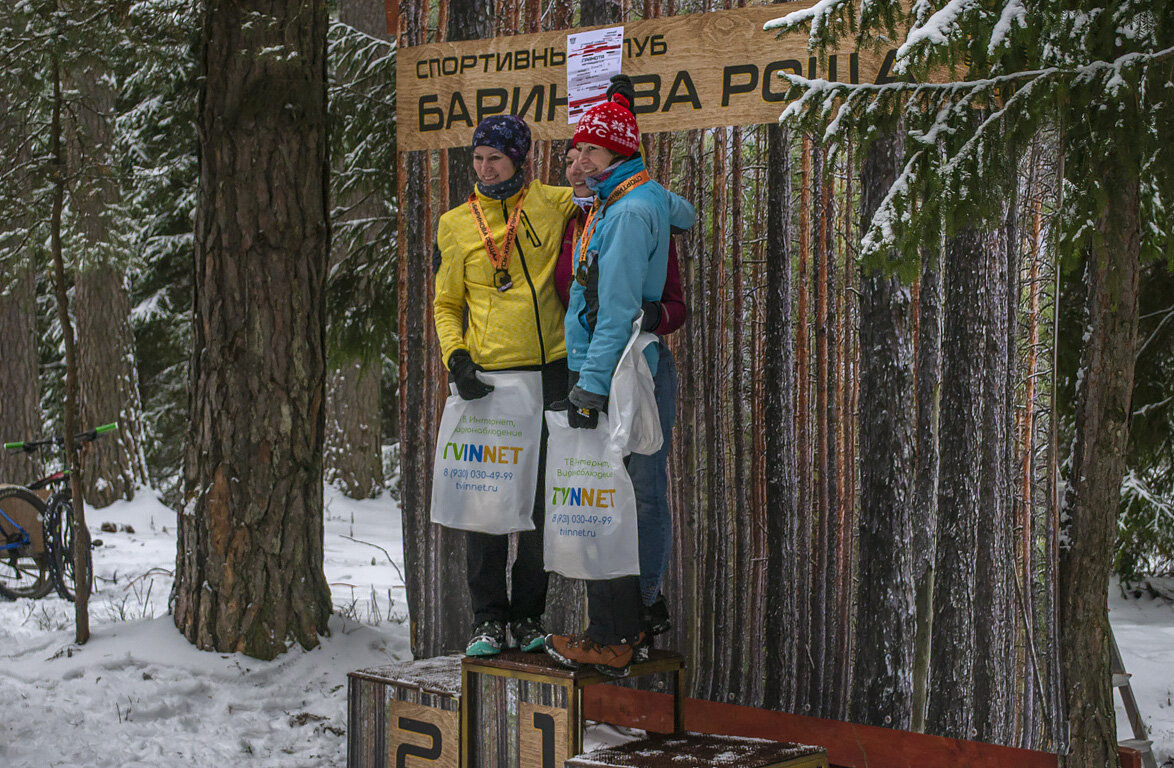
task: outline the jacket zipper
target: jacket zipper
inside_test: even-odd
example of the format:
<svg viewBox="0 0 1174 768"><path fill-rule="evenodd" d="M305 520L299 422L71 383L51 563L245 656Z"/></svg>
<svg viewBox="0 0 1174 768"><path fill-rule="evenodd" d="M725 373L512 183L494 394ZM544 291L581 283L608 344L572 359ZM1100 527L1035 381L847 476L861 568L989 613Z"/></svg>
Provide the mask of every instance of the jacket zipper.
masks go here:
<svg viewBox="0 0 1174 768"><path fill-rule="evenodd" d="M544 368L547 362L539 311L539 305L535 288L531 278L521 244L516 237L513 245L517 250L523 272L530 290L533 304L535 324L540 348L541 364ZM508 222L509 216L505 200L502 201L503 218Z"/></svg>

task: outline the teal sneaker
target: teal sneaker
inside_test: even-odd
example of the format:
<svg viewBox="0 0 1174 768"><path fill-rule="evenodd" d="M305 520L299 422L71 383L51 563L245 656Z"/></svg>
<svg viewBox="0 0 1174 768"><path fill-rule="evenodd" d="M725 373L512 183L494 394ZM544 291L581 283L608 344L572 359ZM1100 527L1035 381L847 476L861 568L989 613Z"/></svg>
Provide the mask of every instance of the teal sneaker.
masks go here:
<svg viewBox="0 0 1174 768"><path fill-rule="evenodd" d="M539 619L534 617L530 617L511 623L510 627L513 640L522 652L535 652L543 650L546 633Z"/></svg>
<svg viewBox="0 0 1174 768"><path fill-rule="evenodd" d="M505 639L505 627L502 621L486 621L480 623L474 628L472 636L466 648L466 656L479 657L496 655L500 653Z"/></svg>

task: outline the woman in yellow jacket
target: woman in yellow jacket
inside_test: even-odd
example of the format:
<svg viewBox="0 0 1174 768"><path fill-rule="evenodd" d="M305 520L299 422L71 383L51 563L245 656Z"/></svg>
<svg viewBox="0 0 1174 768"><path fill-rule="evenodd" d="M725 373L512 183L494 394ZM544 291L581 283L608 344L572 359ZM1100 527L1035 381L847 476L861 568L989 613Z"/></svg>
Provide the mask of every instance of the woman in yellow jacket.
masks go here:
<svg viewBox="0 0 1174 768"><path fill-rule="evenodd" d="M473 163L478 183L466 202L441 215L437 235L438 265L435 288L434 317L442 354L460 396L467 400L486 396L493 388L476 376L476 371L541 370L544 408L566 396L567 374L562 305L554 286L554 273L566 223L575 210L570 187L552 187L535 180L527 184L522 166L531 144L529 127L515 116L490 116L479 124L473 136ZM544 423L538 471L538 489L532 514L536 529L519 533L517 556L511 573L512 590L507 594L505 570L508 552L508 535L467 533L467 578L474 614L474 629L465 652L471 656L498 654L504 645L507 623L515 643L524 651L542 651L545 633L542 623L548 581L542 558L546 428Z"/></svg>

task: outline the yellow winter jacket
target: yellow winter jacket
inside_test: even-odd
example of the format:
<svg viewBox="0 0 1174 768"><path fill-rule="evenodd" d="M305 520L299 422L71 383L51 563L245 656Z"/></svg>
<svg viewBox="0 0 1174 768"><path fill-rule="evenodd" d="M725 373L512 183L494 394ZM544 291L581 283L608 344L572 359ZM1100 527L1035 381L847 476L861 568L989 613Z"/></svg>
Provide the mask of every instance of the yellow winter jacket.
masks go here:
<svg viewBox="0 0 1174 768"><path fill-rule="evenodd" d="M552 187L535 180L529 183L508 268L514 286L500 293L495 286L495 271L467 201L440 216L436 242L441 258L435 284L434 319L445 364L456 349L466 349L474 361L489 370L538 365L565 358L564 309L554 286L554 274L566 223L575 210L570 187ZM507 224L521 193L500 201L476 193L497 247L503 246ZM465 308L469 309L467 329L463 324Z"/></svg>

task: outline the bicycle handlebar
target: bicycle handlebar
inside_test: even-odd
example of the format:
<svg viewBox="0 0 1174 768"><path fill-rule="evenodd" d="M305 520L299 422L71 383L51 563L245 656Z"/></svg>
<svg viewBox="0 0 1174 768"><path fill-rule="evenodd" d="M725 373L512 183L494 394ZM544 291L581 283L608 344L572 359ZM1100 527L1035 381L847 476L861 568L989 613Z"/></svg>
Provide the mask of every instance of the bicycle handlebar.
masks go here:
<svg viewBox="0 0 1174 768"><path fill-rule="evenodd" d="M32 452L42 447L51 445L64 446L64 438L60 436L54 436L43 440L9 442L4 444L4 449L10 451L19 451ZM117 429L117 422L112 422L81 433L74 437L79 442L89 442L95 440L101 435Z"/></svg>

